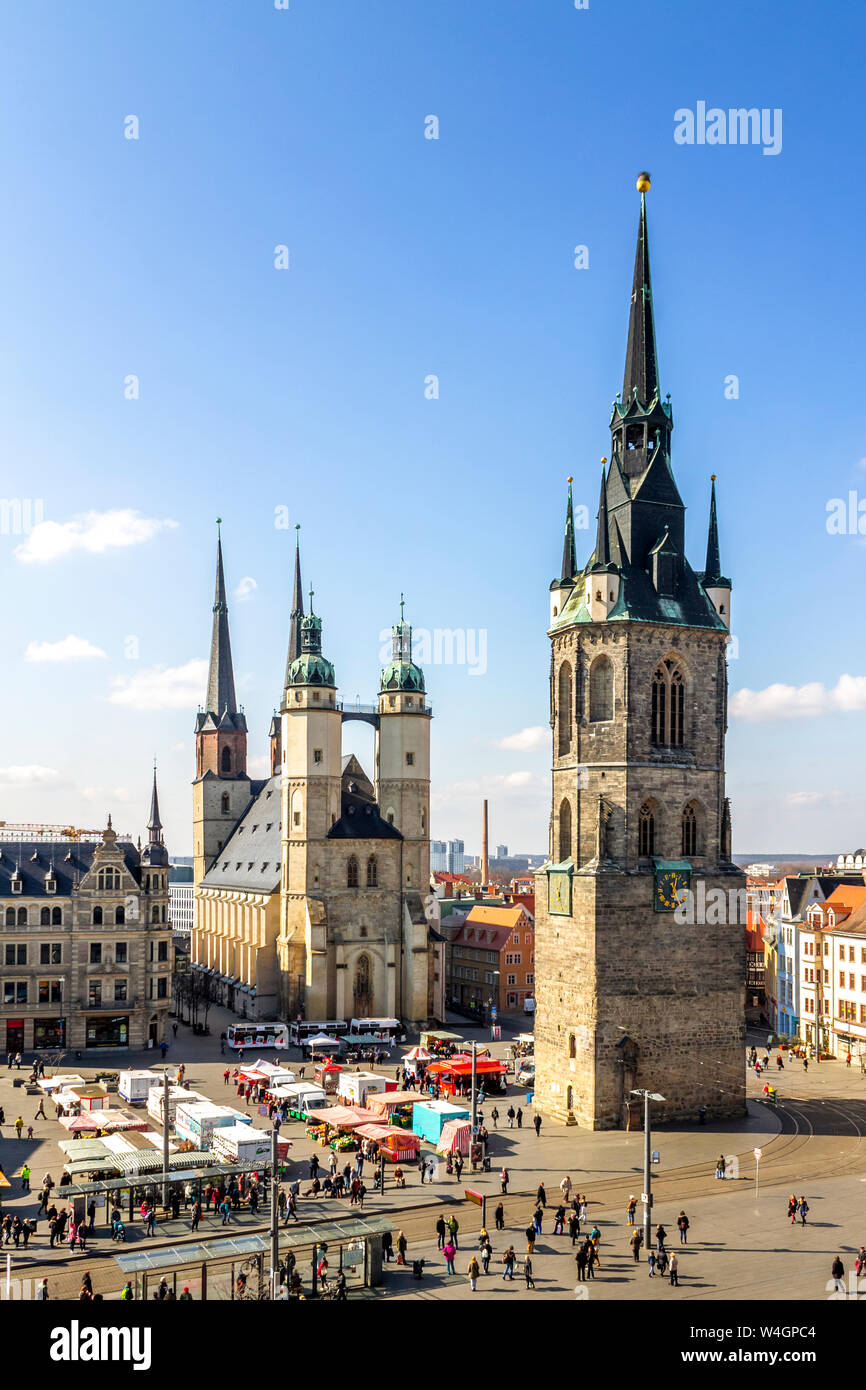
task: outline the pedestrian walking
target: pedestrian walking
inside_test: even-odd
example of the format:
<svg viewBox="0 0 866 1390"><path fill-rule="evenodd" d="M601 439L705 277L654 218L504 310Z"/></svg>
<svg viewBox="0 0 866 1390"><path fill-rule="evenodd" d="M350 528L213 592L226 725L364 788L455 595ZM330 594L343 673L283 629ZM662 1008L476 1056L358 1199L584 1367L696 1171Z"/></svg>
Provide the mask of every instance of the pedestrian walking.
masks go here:
<svg viewBox="0 0 866 1390"><path fill-rule="evenodd" d="M531 1254L533 1251L537 1233L536 1227L533 1221L526 1229L525 1233L527 1244L527 1253Z"/></svg>
<svg viewBox="0 0 866 1390"><path fill-rule="evenodd" d="M509 1246L502 1257L502 1263L504 1267L503 1280L508 1279L513 1281L513 1277L516 1255L513 1246Z"/></svg>
<svg viewBox="0 0 866 1390"><path fill-rule="evenodd" d="M494 1129L496 1129L499 1116L499 1112L495 1104L491 1112L491 1118L493 1123Z"/></svg>
<svg viewBox="0 0 866 1390"><path fill-rule="evenodd" d="M506 1113L509 1128L513 1128L516 1113L513 1105L510 1105Z"/></svg>
<svg viewBox="0 0 866 1390"><path fill-rule="evenodd" d="M47 1118L44 1109L44 1097L40 1099L36 1114L34 1117L34 1121L40 1118Z"/></svg>
<svg viewBox="0 0 866 1390"><path fill-rule="evenodd" d="M580 1227L579 1218L576 1211L572 1211L569 1217L569 1235L573 1247L580 1234Z"/></svg>
<svg viewBox="0 0 866 1390"><path fill-rule="evenodd" d="M640 1256L640 1251L643 1244L643 1234L638 1228L634 1233L630 1240L630 1244L632 1249L634 1262L639 1264Z"/></svg>
<svg viewBox="0 0 866 1390"><path fill-rule="evenodd" d="M447 1227L451 1241L456 1249L459 1249L458 1232L459 1234L459 1221L455 1215L451 1215L447 1220Z"/></svg>
<svg viewBox="0 0 866 1390"><path fill-rule="evenodd" d="M802 1196L798 1205L798 1210L801 1220L801 1225L805 1227L806 1223L806 1220L809 1209L805 1196Z"/></svg>
<svg viewBox="0 0 866 1390"><path fill-rule="evenodd" d="M588 1254L585 1245L581 1245L575 1257L578 1282L584 1282L586 1275L586 1269Z"/></svg>
<svg viewBox="0 0 866 1390"><path fill-rule="evenodd" d="M715 1176L718 1179L725 1179L726 1163L725 1157L722 1153L717 1160Z"/></svg>
<svg viewBox="0 0 866 1390"><path fill-rule="evenodd" d="M648 1254L649 1278L655 1278L656 1255L653 1250L651 1248Z"/></svg>
<svg viewBox="0 0 866 1390"><path fill-rule="evenodd" d="M565 1215L565 1206L559 1205L556 1210L554 1220L553 1235L559 1235L563 1234Z"/></svg>
<svg viewBox="0 0 866 1390"><path fill-rule="evenodd" d="M443 1216L439 1215L435 1227L437 1235L437 1246L439 1250L443 1249L446 1242L446 1224Z"/></svg>
<svg viewBox="0 0 866 1390"><path fill-rule="evenodd" d="M522 1123L523 1113L522 1108L518 1107L516 1113L516 1120L518 1129L522 1129Z"/></svg>
<svg viewBox="0 0 866 1390"><path fill-rule="evenodd" d="M838 1292L845 1293L844 1277L844 1265L838 1253L834 1259L831 1266L831 1275L834 1287L834 1291Z"/></svg>
<svg viewBox="0 0 866 1390"><path fill-rule="evenodd" d="M792 1194L788 1200L787 1214L791 1223L795 1225L798 1207L798 1201L796 1195Z"/></svg>
<svg viewBox="0 0 866 1390"><path fill-rule="evenodd" d="M19 1140L21 1139L23 1126L23 1118L20 1116L15 1119L14 1126L17 1132L17 1136Z"/></svg>
<svg viewBox="0 0 866 1390"><path fill-rule="evenodd" d="M681 1211L677 1219L677 1225L680 1237L680 1243L687 1244L687 1239L690 1222L684 1211Z"/></svg>
<svg viewBox="0 0 866 1390"><path fill-rule="evenodd" d="M678 1257L675 1253L671 1255L669 1269L671 1287L678 1286L679 1282L678 1275Z"/></svg>
<svg viewBox="0 0 866 1390"><path fill-rule="evenodd" d="M533 1277L533 1269L530 1257L528 1253L524 1260L523 1271L527 1289L535 1289L536 1287Z"/></svg>
<svg viewBox="0 0 866 1390"><path fill-rule="evenodd" d="M501 1192L502 1195L507 1195L507 1191L509 1180L510 1180L508 1171L506 1167L503 1167L500 1174Z"/></svg>
<svg viewBox="0 0 866 1390"><path fill-rule="evenodd" d="M489 1238L485 1232L485 1237L481 1245L481 1258L483 1271L485 1275L489 1273L489 1264L493 1253Z"/></svg>
<svg viewBox="0 0 866 1390"><path fill-rule="evenodd" d="M402 1230L398 1232L397 1241L397 1263L405 1265L406 1261L405 1258L407 1246L407 1240Z"/></svg>
<svg viewBox="0 0 866 1390"><path fill-rule="evenodd" d="M477 1257L473 1254L470 1259L467 1272L469 1278L471 1292L476 1291L477 1281L480 1271L480 1266Z"/></svg>
<svg viewBox="0 0 866 1390"><path fill-rule="evenodd" d="M634 1227L634 1221L637 1203L636 1197L632 1194L629 1198L627 1208L627 1223L630 1227Z"/></svg>
<svg viewBox="0 0 866 1390"><path fill-rule="evenodd" d="M26 1163L22 1165L21 1173L22 1191L26 1192L30 1192L30 1182L31 1170L28 1164Z"/></svg>
<svg viewBox="0 0 866 1390"><path fill-rule="evenodd" d="M540 1114L536 1113L533 1120L533 1123L537 1137L539 1137L542 1125L542 1118Z"/></svg>
<svg viewBox="0 0 866 1390"><path fill-rule="evenodd" d="M536 1203L543 1208L546 1208L546 1193L544 1183L540 1182L537 1189L536 1198Z"/></svg>
<svg viewBox="0 0 866 1390"><path fill-rule="evenodd" d="M504 1230L505 1225L504 1220L504 1208L501 1202L496 1207L494 1212L495 1226L496 1230Z"/></svg>

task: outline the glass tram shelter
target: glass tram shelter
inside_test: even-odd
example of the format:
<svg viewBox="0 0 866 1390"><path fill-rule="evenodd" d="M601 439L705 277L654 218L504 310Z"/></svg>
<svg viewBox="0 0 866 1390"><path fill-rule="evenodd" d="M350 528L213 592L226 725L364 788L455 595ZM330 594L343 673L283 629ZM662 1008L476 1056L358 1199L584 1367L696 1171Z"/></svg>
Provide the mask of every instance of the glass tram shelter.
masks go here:
<svg viewBox="0 0 866 1390"><path fill-rule="evenodd" d="M139 1248L113 1257L125 1279L132 1281L136 1300L152 1300L163 1277L177 1299L186 1286L195 1301L268 1299L270 1245L266 1235L250 1233L153 1249ZM281 1260L291 1250L307 1297L317 1296L316 1265L326 1249L331 1284L341 1270L349 1292L382 1284L382 1234L395 1228L392 1220L384 1216L348 1216L343 1220L279 1228L279 1248Z"/></svg>

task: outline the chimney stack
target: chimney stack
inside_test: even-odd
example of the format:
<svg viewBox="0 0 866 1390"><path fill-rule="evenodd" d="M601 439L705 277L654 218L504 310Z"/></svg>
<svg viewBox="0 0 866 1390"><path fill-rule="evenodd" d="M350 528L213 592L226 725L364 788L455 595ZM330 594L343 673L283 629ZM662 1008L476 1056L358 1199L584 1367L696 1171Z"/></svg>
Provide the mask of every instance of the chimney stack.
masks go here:
<svg viewBox="0 0 866 1390"><path fill-rule="evenodd" d="M482 827L482 852L481 879L482 887L486 888L489 883L489 855L488 832L488 803L485 798L483 802Z"/></svg>

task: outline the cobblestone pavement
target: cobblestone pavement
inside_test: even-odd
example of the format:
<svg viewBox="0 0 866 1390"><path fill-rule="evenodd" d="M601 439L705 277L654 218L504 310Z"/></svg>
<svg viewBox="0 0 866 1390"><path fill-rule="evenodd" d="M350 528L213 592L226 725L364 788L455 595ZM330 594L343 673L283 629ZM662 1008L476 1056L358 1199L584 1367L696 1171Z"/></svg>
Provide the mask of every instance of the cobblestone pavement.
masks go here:
<svg viewBox="0 0 866 1390"><path fill-rule="evenodd" d="M598 1133L544 1124L539 1138L528 1124L532 1113L524 1091L511 1086L500 1113L512 1102L523 1106L527 1119L522 1130L490 1126L491 1174L464 1175L460 1185L441 1170L435 1183L420 1185L413 1171L403 1192L389 1185L383 1198L368 1193L366 1211L389 1214L408 1237L410 1258L424 1258L426 1268L419 1283L408 1268L388 1266L383 1287L366 1295L372 1298L575 1298L575 1267L569 1237L552 1236L554 1199L564 1173L589 1200L589 1223L602 1231L601 1271L585 1290L586 1299L824 1299L831 1258L840 1250L847 1271L866 1233L858 1224L866 1172L866 1077L840 1062L825 1062L804 1072L798 1064L774 1077L782 1102L777 1112L762 1103L758 1078L747 1075L748 1115L740 1121L655 1131L652 1142L661 1159L653 1169L654 1221L664 1222L673 1246L678 1211L685 1206L692 1224L689 1245L681 1253L679 1290L632 1262L624 1211L629 1194L642 1192L643 1134ZM67 1135L55 1120L33 1120L39 1101L12 1083L30 1073L25 1063L20 1073L0 1068L0 1103L5 1111L0 1161L13 1186L2 1190L4 1211L35 1216L40 1178L47 1171L59 1179L63 1159L56 1142ZM10 1246L12 1278L35 1280L46 1274L53 1298L76 1298L83 1270L90 1271L95 1288L111 1298L123 1283L103 1221L84 1254L49 1250L44 1218L27 1251ZM216 1101L243 1107L233 1088L224 1086L218 1036L229 1016L213 1010L210 1037L197 1037L181 1024L167 1056L170 1070L184 1060L190 1085ZM517 1269L513 1283L502 1280L501 1253L510 1242L521 1256L538 1181L549 1191L548 1212L533 1260L536 1291L528 1290ZM486 1194L494 1253L491 1271L471 1294L466 1273L472 1236L480 1228L480 1210L462 1198L467 1184ZM433 1230L440 1210L457 1213L462 1230L456 1277L447 1276ZM118 1057L67 1056L62 1068L88 1074L104 1066L162 1066L157 1053ZM193 1240L185 1217L160 1221L153 1241L133 1222L125 1249L147 1239L150 1246ZM281 1133L292 1140L290 1175L308 1176L308 1160L315 1148L298 1123L290 1122ZM298 1209L303 1224L334 1218L348 1203L307 1199ZM511 1176L504 1233L492 1231L492 1211L499 1194L498 1170L505 1164ZM811 1210L807 1227L792 1228L785 1218L786 1197L791 1190L806 1194ZM448 1026L501 1055L509 1038L491 1045L483 1033L453 1022ZM733 1180L714 1181L715 1160L720 1152L735 1160ZM264 1231L265 1220L242 1211L233 1218L234 1230ZM204 1217L195 1240L224 1234L219 1217ZM13 1124L18 1115L36 1130L32 1141L16 1139ZM26 1160L37 1193L23 1194L18 1173ZM760 1194L756 1201L754 1147L762 1148ZM268 1120L255 1114L253 1124L265 1129Z"/></svg>

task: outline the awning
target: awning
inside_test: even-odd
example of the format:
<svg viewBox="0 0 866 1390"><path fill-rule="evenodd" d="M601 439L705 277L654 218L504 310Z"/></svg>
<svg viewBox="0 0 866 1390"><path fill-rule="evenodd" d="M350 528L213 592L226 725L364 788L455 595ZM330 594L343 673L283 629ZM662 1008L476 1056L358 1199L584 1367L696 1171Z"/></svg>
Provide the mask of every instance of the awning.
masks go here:
<svg viewBox="0 0 866 1390"><path fill-rule="evenodd" d="M470 1124L464 1120L448 1120L443 1126L437 1147L437 1151L444 1154L451 1153L469 1154Z"/></svg>
<svg viewBox="0 0 866 1390"><path fill-rule="evenodd" d="M124 1130L135 1131L141 1131L149 1128L147 1117L131 1116L120 1110L111 1108L95 1112L98 1117L98 1127L102 1130L111 1132Z"/></svg>
<svg viewBox="0 0 866 1390"><path fill-rule="evenodd" d="M416 1046L404 1055L402 1060L405 1062L430 1061L432 1058L432 1054L422 1047Z"/></svg>
<svg viewBox="0 0 866 1390"><path fill-rule="evenodd" d="M307 1110L307 1116L315 1122L324 1123L336 1128L356 1129L361 1125L367 1123L381 1123L380 1117L370 1110L358 1107L333 1106L326 1109Z"/></svg>
<svg viewBox="0 0 866 1390"><path fill-rule="evenodd" d="M64 1116L59 1117L59 1121L66 1130L73 1133L79 1133L88 1131L95 1134L99 1131L100 1126L90 1115ZM101 1115L102 1112L94 1112Z"/></svg>
<svg viewBox="0 0 866 1390"><path fill-rule="evenodd" d="M387 1112L407 1105L420 1103L429 1100L429 1096L409 1091L392 1091L381 1093L372 1093L368 1095L367 1107L378 1112Z"/></svg>
<svg viewBox="0 0 866 1390"><path fill-rule="evenodd" d="M388 1138L393 1131L392 1127L370 1122L358 1126L355 1132L362 1137L373 1140L378 1142Z"/></svg>

